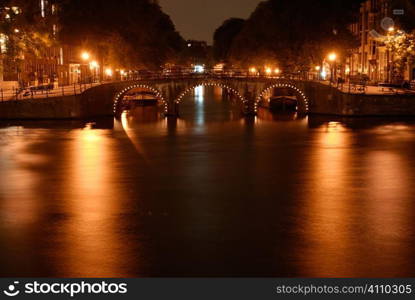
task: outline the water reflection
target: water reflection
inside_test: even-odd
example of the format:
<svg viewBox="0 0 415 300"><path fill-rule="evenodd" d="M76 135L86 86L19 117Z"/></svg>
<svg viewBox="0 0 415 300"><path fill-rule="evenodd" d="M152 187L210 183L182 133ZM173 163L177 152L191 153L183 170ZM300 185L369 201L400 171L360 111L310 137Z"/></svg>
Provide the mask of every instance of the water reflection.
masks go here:
<svg viewBox="0 0 415 300"><path fill-rule="evenodd" d="M70 166L68 172L68 181L64 188L63 194L66 195L64 210L71 216L72 221L62 228L60 234L63 238L61 251L65 255L56 260L64 262L63 269L71 274L92 276L97 273L108 274L118 273L120 265L118 260L123 254L118 245L123 241L117 233L118 224L112 213L120 210L120 204L115 195L122 196L122 189L117 189L116 183L118 175L116 169L109 170L105 163L114 159L111 155L109 142L102 133L97 130L93 130L88 126L82 130L75 132L73 138L75 142L70 150L69 157ZM101 255L95 255L98 248ZM60 251L57 251L58 256Z"/></svg>
<svg viewBox="0 0 415 300"><path fill-rule="evenodd" d="M353 242L353 231L349 231L350 222L354 222L353 215L346 212L354 212L351 206L350 191L347 187L353 176L349 168L352 156L351 151L351 136L340 123L330 122L321 127L315 138L315 145L310 150L308 160L310 164L308 168L314 172L307 173L310 177L304 179L306 198L302 210L304 217L303 231L306 247L298 259L303 260L305 264L306 276L316 276L313 274L325 274L322 276L333 276L344 273L348 269L347 265L350 260L349 248Z"/></svg>
<svg viewBox="0 0 415 300"><path fill-rule="evenodd" d="M0 209L1 276L64 276L68 277L157 276L359 276L363 277L412 276L414 267L415 223L413 201L415 193L412 184L415 180L415 122L411 120L306 117L294 114L276 116L264 110L255 118L243 118L232 101L223 101L221 89L203 88L183 99L180 118L161 118L156 107L136 107L123 113L120 120L93 120L74 122L5 122L0 125Z"/></svg>
<svg viewBox="0 0 415 300"><path fill-rule="evenodd" d="M387 145L388 151L379 150L385 146L382 141L383 125L371 124L375 128L367 132L353 133L352 129L348 129L341 122L331 121L323 124L318 128L316 143L312 148L308 159L310 172L306 173L304 192L304 197L302 209L303 223L301 235L304 240L304 252L297 258L305 268L301 270L301 274L308 276L347 277L379 277L410 276L410 271L406 266L413 263L412 254L412 239L407 235L414 230L410 226L413 208L411 197L413 190L409 178L414 179L414 168L408 168L408 163L413 166L413 157L403 157L399 147L405 148L410 145L401 144L399 130L407 127L397 126L393 131L397 136L388 135L389 142L396 143ZM415 136L413 129L403 135L411 137L412 143Z"/></svg>

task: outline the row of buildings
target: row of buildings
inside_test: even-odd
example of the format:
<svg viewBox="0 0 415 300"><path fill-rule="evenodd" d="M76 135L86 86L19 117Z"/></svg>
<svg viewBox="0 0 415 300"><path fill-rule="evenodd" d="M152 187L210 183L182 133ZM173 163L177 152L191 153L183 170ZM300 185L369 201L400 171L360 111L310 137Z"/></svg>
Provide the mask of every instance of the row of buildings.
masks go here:
<svg viewBox="0 0 415 300"><path fill-rule="evenodd" d="M23 0L32 3L32 5L25 5L23 1L21 6L8 6L0 7L0 16L5 28L11 28L13 37L19 43L19 36L25 34L17 27L21 24L12 17L22 14L26 14L30 15L30 19L38 24L42 24L43 33L47 35L50 40L50 45L37 49L29 49L32 51L25 51L21 49L11 58L9 49L12 37L4 33L0 32L0 88L6 89L47 84L53 84L59 86L89 81L92 81L93 74L97 72L98 65L95 61L92 66L90 61L82 59L82 50L80 46L74 45L65 45L58 43L57 38L59 30L58 14L59 6L59 0ZM14 5L18 5L20 1L9 1ZM23 11L26 9L31 11ZM37 48L34 44L33 48Z"/></svg>
<svg viewBox="0 0 415 300"><path fill-rule="evenodd" d="M365 75L373 83L400 81L406 81L407 82L415 80L415 61L409 59L405 64L403 74L398 75L402 78L396 78L393 68L393 54L388 49L385 44L386 35L395 34L399 26L399 19L403 14L408 13L403 9L396 9L391 6L391 1L387 0L366 0L361 4L358 21L351 25L351 31L358 39L360 44L358 48L352 50L349 55L347 63L347 68L351 75Z"/></svg>

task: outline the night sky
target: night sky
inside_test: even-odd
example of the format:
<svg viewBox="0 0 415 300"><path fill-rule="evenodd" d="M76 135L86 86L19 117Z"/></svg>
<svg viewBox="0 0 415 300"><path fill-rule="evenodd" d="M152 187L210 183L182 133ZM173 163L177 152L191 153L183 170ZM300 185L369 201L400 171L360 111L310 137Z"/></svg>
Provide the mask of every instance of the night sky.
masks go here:
<svg viewBox="0 0 415 300"><path fill-rule="evenodd" d="M249 17L256 7L262 0L160 0L160 4L165 12L170 15L177 28L185 39L207 40L211 45L214 31L223 23L223 21L231 17L236 17L245 18Z"/></svg>

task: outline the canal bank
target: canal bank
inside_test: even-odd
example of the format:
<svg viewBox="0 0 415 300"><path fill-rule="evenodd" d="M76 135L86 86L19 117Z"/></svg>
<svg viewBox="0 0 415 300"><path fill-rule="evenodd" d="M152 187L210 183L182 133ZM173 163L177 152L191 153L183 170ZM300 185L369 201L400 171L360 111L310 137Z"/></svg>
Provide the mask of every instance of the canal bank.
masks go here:
<svg viewBox="0 0 415 300"><path fill-rule="evenodd" d="M353 117L378 116L415 116L415 94L383 94L373 95L341 92L339 89L317 82L299 81L294 84L307 96L309 110L309 114L331 115ZM80 119L109 116L113 116L114 112L114 96L117 92L117 85L111 84L104 84L87 90L80 94L39 99L41 98L0 102L0 119L8 120L15 119L19 119L23 120L28 119L34 120L39 119Z"/></svg>
<svg viewBox="0 0 415 300"><path fill-rule="evenodd" d="M63 95L52 97L39 98L31 99L15 100L0 102L0 119L9 120L36 120L49 119L53 120L66 119L84 119L89 118L113 116L113 107L112 98L108 96L113 93L111 85L104 84L88 89L82 93L70 95Z"/></svg>
<svg viewBox="0 0 415 300"><path fill-rule="evenodd" d="M320 83L313 82L304 86L307 95L310 101L310 114L332 115L354 117L377 116L415 116L415 94L379 94L375 95L354 93L345 93L336 88L331 87Z"/></svg>

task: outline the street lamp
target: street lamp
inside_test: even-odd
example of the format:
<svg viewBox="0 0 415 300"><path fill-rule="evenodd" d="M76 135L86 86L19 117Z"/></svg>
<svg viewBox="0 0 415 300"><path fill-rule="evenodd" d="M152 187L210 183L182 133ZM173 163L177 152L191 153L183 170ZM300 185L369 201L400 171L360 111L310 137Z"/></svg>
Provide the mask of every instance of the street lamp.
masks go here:
<svg viewBox="0 0 415 300"><path fill-rule="evenodd" d="M105 71L106 76L111 77L113 76L113 70L111 68L107 68Z"/></svg>
<svg viewBox="0 0 415 300"><path fill-rule="evenodd" d="M87 61L89 61L90 57L90 54L89 53L85 51L85 53L84 51L81 55L82 60Z"/></svg>
<svg viewBox="0 0 415 300"><path fill-rule="evenodd" d="M93 80L95 83L97 75L97 74L99 67L99 65L97 61L91 61L89 65L90 65L90 68L93 73Z"/></svg>
<svg viewBox="0 0 415 300"><path fill-rule="evenodd" d="M83 82L86 83L88 78L90 74L90 71L88 71L88 66L91 56L88 51L82 51L80 55L81 60L85 63L81 64L81 68L80 77L78 77L79 82ZM89 64L89 66L91 70L91 66Z"/></svg>
<svg viewBox="0 0 415 300"><path fill-rule="evenodd" d="M330 53L328 56L329 61L333 62L336 61L337 57L337 54L333 52L334 53Z"/></svg>
<svg viewBox="0 0 415 300"><path fill-rule="evenodd" d="M334 81L336 69L337 54L333 52L328 55L328 59L331 64L331 80L329 80L333 83Z"/></svg>
<svg viewBox="0 0 415 300"><path fill-rule="evenodd" d="M387 47L386 56L387 54L387 77L386 81L389 83L391 83L393 78L393 64L392 66L393 58L393 52L389 49L391 48ZM390 26L388 29L387 38L393 35L395 31L395 27L394 26Z"/></svg>
<svg viewBox="0 0 415 300"><path fill-rule="evenodd" d="M315 70L317 75L316 78L316 80L319 80L320 78L320 73L319 75L321 68L320 66L315 66Z"/></svg>
<svg viewBox="0 0 415 300"><path fill-rule="evenodd" d="M98 62L94 61L90 62L90 65L91 69L97 69L99 66Z"/></svg>

